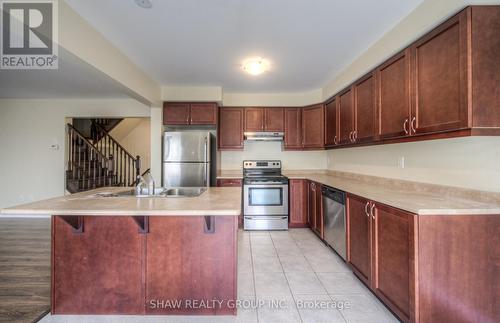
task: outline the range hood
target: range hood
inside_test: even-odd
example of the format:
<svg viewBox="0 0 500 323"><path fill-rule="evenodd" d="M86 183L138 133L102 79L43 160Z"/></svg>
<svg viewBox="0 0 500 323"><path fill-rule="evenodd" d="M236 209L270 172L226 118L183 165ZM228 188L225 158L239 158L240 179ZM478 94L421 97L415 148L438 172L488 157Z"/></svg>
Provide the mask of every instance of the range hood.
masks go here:
<svg viewBox="0 0 500 323"><path fill-rule="evenodd" d="M244 136L245 140L250 141L283 141L284 137L284 133L282 132L244 132Z"/></svg>

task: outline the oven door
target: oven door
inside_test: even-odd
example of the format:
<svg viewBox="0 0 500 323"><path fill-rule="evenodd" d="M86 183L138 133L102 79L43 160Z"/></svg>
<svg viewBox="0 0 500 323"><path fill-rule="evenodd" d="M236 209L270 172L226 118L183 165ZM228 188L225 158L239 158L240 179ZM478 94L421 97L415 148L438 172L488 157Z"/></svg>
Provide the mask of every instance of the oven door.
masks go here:
<svg viewBox="0 0 500 323"><path fill-rule="evenodd" d="M244 186L244 215L288 215L288 184L256 185L249 184Z"/></svg>

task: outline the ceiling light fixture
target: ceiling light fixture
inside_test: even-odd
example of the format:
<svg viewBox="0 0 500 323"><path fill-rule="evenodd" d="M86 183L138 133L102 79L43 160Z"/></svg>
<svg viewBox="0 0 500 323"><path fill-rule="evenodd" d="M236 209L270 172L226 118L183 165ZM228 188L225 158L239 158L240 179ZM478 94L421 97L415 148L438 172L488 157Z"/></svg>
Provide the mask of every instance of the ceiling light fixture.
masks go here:
<svg viewBox="0 0 500 323"><path fill-rule="evenodd" d="M270 64L268 60L258 57L260 58L254 58L245 60L243 63L242 67L244 71L252 75L259 75L269 70Z"/></svg>
<svg viewBox="0 0 500 323"><path fill-rule="evenodd" d="M152 4L150 0L135 0L135 2L139 7L143 8L148 9L152 7Z"/></svg>

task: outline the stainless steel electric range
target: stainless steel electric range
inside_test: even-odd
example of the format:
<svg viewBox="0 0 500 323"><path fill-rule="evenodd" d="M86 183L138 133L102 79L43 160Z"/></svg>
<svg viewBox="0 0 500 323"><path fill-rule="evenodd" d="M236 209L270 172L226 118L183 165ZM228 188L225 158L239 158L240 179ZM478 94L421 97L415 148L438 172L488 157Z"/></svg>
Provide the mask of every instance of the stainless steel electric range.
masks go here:
<svg viewBox="0 0 500 323"><path fill-rule="evenodd" d="M243 184L244 218L244 230L288 230L288 225L289 210L288 203L289 192L288 185L288 179L281 174L281 161L275 160L248 160L243 162L243 170L244 180Z"/></svg>

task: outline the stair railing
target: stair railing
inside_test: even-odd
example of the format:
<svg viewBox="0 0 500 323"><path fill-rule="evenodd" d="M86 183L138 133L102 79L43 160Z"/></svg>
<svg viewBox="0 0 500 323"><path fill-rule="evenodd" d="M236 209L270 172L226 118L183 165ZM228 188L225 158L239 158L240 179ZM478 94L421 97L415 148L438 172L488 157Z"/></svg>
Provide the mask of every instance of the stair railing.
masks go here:
<svg viewBox="0 0 500 323"><path fill-rule="evenodd" d="M68 166L67 171L70 171L73 175L73 179L78 179L78 185L80 189L90 189L103 186L112 186L113 184L112 177L109 169L110 163L109 159L103 154L81 133L70 124L67 124L68 144L69 149L68 154ZM100 174L97 172L105 172Z"/></svg>
<svg viewBox="0 0 500 323"><path fill-rule="evenodd" d="M98 123L93 121L93 124L95 131L92 131L92 141L94 145L104 156L108 156L111 168L117 177L118 185L123 186L133 186L136 181L137 174L140 174L140 156L134 157L108 133L108 131Z"/></svg>

